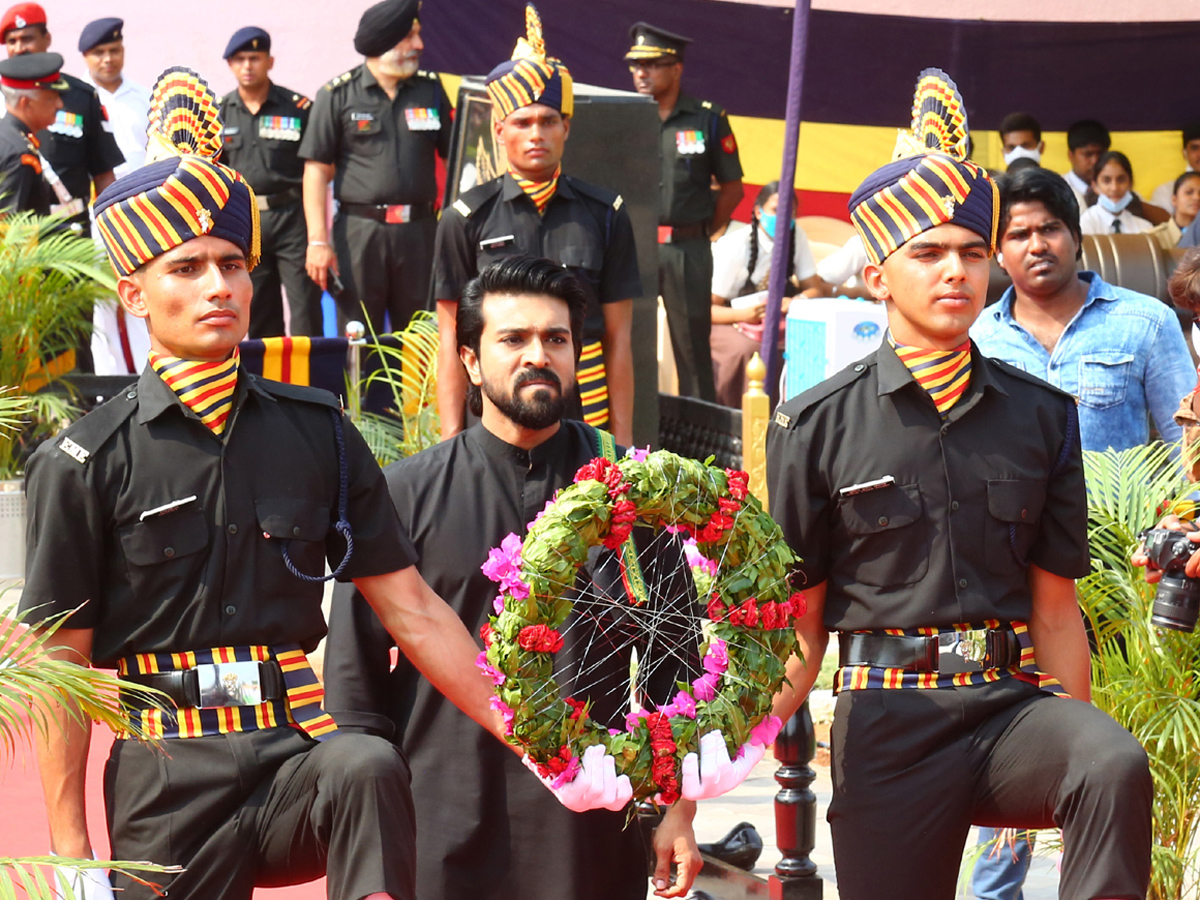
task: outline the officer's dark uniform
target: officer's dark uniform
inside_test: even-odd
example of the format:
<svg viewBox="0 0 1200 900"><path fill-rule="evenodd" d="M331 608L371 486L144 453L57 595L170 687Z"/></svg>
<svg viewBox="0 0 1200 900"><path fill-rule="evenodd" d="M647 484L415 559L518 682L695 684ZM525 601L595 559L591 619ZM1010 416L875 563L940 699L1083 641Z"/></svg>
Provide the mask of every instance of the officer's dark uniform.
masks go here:
<svg viewBox="0 0 1200 900"><path fill-rule="evenodd" d="M55 123L38 134L42 153L73 198L81 200L85 208L90 201L93 176L109 172L124 162L95 89L80 79L64 74L68 89L62 93L63 108L58 111ZM72 223L78 223L86 235L91 231L86 209L71 219Z"/></svg>
<svg viewBox="0 0 1200 900"><path fill-rule="evenodd" d="M309 98L272 83L266 99L256 113L251 113L235 89L221 100L221 117L225 128L221 161L240 172L256 191L262 231L262 260L252 273L254 291L249 338L277 336L285 334L281 289L286 290L290 314L290 335L322 335L321 289L306 273L307 234L301 191L304 163L298 154L313 102ZM242 50L270 51L270 37L261 29L254 28L237 31L225 51L225 59Z"/></svg>
<svg viewBox="0 0 1200 900"><path fill-rule="evenodd" d="M604 335L603 305L638 297L641 290L632 225L619 194L569 176L560 176L555 193L541 215L510 173L506 173L462 195L440 218L435 253L434 296L438 299L458 301L466 284L490 263L518 254L549 258L564 265L576 275L589 297L584 329L584 345L600 341ZM602 427L606 422L591 422Z"/></svg>
<svg viewBox="0 0 1200 900"><path fill-rule="evenodd" d="M714 178L718 184L741 180L743 173L734 136L725 109L709 101L701 101L681 91L674 109L662 124L660 147L661 180L660 187L659 278L678 373L680 393L715 401L710 347L712 260L709 226L715 212ZM638 22L630 31L634 43L625 58L630 61L657 58L682 59L684 48L690 39Z"/></svg>
<svg viewBox="0 0 1200 900"><path fill-rule="evenodd" d="M47 216L55 199L53 191L43 176L38 141L27 126L10 111L0 122L0 209L13 212L28 211ZM35 83L49 90L64 91L66 86L59 73L63 58L54 52L25 55L0 61L0 83L19 88Z"/></svg>
<svg viewBox="0 0 1200 900"><path fill-rule="evenodd" d="M299 580L284 567L283 545L300 571L314 574L341 561L345 544L332 527L338 504L339 461L329 414L339 408L332 395L241 375L224 440L213 435L148 366L137 385L85 417L33 454L28 470L30 552L21 609L38 608L39 616L79 609L67 627L94 629L93 660L102 667L137 653L180 652L211 647L297 644L310 652L325 633L321 585ZM188 867L180 876L157 876L175 898L249 897L254 885L318 878L329 864L330 896L353 900L378 889L411 898L411 887L395 877L397 868L411 874L411 859L398 867L396 858L414 838L405 764L384 740L337 737L319 744L286 723L279 727L170 741L168 754L133 740L116 740L108 762L105 794L114 858L145 859ZM346 424L354 553L341 578L382 574L412 565L416 556L396 517L381 474L362 438ZM363 853L336 861L320 831L333 827L334 815L351 817L345 836ZM396 802L379 806L365 781L379 777ZM148 890L121 878L127 897L153 896ZM317 788L315 802L298 803L296 794ZM142 514L192 497L167 513Z"/></svg>
<svg viewBox="0 0 1200 900"><path fill-rule="evenodd" d="M436 224L437 192L434 154L445 158L449 150L451 114L450 102L436 74L420 71L397 87L396 96L391 100L364 63L330 81L318 92L300 150L300 157L336 166L334 194L339 206L333 227L333 241L346 293L337 301L343 319L362 319L360 302L365 303L372 326L382 333L386 311L394 331L405 327L414 312L427 308Z"/></svg>
<svg viewBox="0 0 1200 900"><path fill-rule="evenodd" d="M972 350L970 386L944 421L890 345L781 406L768 432L768 476L773 515L799 554L805 584L826 583L825 625L846 643L850 632L939 628L998 620L1028 622L1032 614L1027 564L1069 579L1089 574L1083 475L1076 425L1067 408L1074 400L1021 371ZM1065 827L1071 849L1063 861L1061 897L1142 897L1148 880L1150 783L1142 749L1129 733L1089 704L1055 697L1024 679L1007 675L991 683L930 689L846 689L838 695L833 734L835 786L829 812L841 891L848 897L953 897L962 846L970 824ZM887 476L895 483L854 495L846 490Z"/></svg>

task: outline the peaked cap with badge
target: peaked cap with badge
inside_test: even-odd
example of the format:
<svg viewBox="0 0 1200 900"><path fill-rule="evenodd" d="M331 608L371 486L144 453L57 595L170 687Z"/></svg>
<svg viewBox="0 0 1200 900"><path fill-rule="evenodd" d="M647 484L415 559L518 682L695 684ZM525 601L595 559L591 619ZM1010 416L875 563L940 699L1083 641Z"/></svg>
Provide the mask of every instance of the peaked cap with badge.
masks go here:
<svg viewBox="0 0 1200 900"><path fill-rule="evenodd" d="M260 256L260 229L257 203L253 190L237 172L215 161L222 147L222 129L215 97L208 85L194 70L174 66L160 75L152 92L149 120L148 164L111 184L94 202L95 218L114 270L120 275L127 275L156 257L204 234L228 240L245 252L248 266L253 269Z"/></svg>
<svg viewBox="0 0 1200 900"><path fill-rule="evenodd" d="M990 253L995 251L1000 199L996 185L983 168L966 159L969 134L965 106L955 83L941 69L929 68L921 73L914 96L911 131L900 131L892 161L869 175L849 199L850 217L866 248L869 259L877 265L918 234L944 224L957 224L988 240Z"/></svg>
<svg viewBox="0 0 1200 900"><path fill-rule="evenodd" d="M525 12L526 36L518 39L511 58L493 69L487 77L486 88L493 105L494 117L499 120L505 118L517 109L536 103L550 107L565 116L573 115L573 80L566 66L558 59L547 56L540 18L533 4L527 4Z"/></svg>
<svg viewBox="0 0 1200 900"><path fill-rule="evenodd" d="M223 53L223 58L227 60L239 52L252 51L270 52L271 46L271 38L268 32L257 26L247 26L237 30L231 37Z"/></svg>
<svg viewBox="0 0 1200 900"><path fill-rule="evenodd" d="M0 19L0 40L5 39L9 31L23 29L27 27L39 25L47 26L47 16L45 10L40 4L32 2L26 2L17 4L8 8Z"/></svg>
<svg viewBox="0 0 1200 900"><path fill-rule="evenodd" d="M633 61L668 58L682 63L686 45L691 43L691 39L643 22L636 22L630 29L631 47L624 57L628 61Z"/></svg>
<svg viewBox="0 0 1200 900"><path fill-rule="evenodd" d="M44 89L58 91L68 90L69 86L60 73L64 61L60 54L51 52L25 54L0 60L0 84L18 90Z"/></svg>
<svg viewBox="0 0 1200 900"><path fill-rule="evenodd" d="M123 20L115 17L107 17L92 21L82 28L77 49L82 53L86 53L100 45L123 40Z"/></svg>
<svg viewBox="0 0 1200 900"><path fill-rule="evenodd" d="M408 35L417 19L420 5L419 0L383 0L369 8L362 14L354 39L354 49L366 57L379 57L396 46Z"/></svg>

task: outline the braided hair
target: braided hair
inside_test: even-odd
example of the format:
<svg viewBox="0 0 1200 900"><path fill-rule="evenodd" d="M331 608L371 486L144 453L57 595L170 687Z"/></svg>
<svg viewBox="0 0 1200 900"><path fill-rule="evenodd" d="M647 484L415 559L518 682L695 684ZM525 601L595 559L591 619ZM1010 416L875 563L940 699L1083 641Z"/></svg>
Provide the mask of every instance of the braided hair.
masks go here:
<svg viewBox="0 0 1200 900"><path fill-rule="evenodd" d="M760 221L758 212L771 197L779 195L779 181L772 181L761 188L755 199L750 222L751 233L747 274L747 281L738 295L742 296L766 289L769 278L769 271L762 284L757 284L752 281L753 273L758 263L759 242L757 234ZM785 295L792 296L795 292L792 280L794 275L795 263L794 257L795 239L793 228L789 222L787 243L786 248L788 264ZM775 234L778 234L778 222Z"/></svg>

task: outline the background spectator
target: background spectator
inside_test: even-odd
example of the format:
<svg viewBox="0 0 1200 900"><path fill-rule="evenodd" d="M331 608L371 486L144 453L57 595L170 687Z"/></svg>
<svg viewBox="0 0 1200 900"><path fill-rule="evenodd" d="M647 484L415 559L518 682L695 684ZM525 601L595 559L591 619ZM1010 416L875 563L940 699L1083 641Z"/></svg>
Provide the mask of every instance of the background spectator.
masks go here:
<svg viewBox="0 0 1200 900"><path fill-rule="evenodd" d="M1200 120L1190 124L1182 129L1182 154L1187 166L1186 171L1191 172L1200 168ZM1171 203L1175 190L1175 180L1170 180L1158 186L1151 195L1150 202L1167 210L1172 209Z"/></svg>
<svg viewBox="0 0 1200 900"><path fill-rule="evenodd" d="M1008 114L1001 122L999 131L1003 146L1003 157L1006 166L1010 167L1018 159L1029 159L1040 165L1041 155L1045 148L1040 124L1032 115L1022 112Z"/></svg>
<svg viewBox="0 0 1200 900"><path fill-rule="evenodd" d="M1086 199L1093 173L1101 155L1111 148L1111 139L1108 129L1101 123L1095 120L1082 120L1072 124L1067 130L1068 157L1072 169L1064 174L1064 178L1075 194L1081 211L1090 205Z"/></svg>
<svg viewBox="0 0 1200 900"><path fill-rule="evenodd" d="M1154 227L1152 231L1166 249L1171 249L1179 244L1185 229L1193 222L1200 211L1200 172L1190 171L1182 174L1175 180L1171 196L1172 214L1168 221Z"/></svg>
<svg viewBox="0 0 1200 900"><path fill-rule="evenodd" d="M1091 186L1097 197L1097 203L1083 212L1080 218L1080 225L1083 234L1139 233L1149 231L1153 227L1151 222L1130 212L1128 208L1134 199L1132 166L1127 156L1119 151L1110 150L1103 154L1098 162Z"/></svg>

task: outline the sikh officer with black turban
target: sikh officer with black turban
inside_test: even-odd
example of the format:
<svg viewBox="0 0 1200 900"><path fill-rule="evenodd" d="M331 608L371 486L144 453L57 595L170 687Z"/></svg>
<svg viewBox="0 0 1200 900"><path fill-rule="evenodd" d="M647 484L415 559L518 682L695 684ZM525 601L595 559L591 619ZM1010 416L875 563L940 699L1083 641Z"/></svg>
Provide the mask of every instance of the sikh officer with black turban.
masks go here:
<svg viewBox="0 0 1200 900"><path fill-rule="evenodd" d="M437 75L418 69L423 44L416 0L383 0L363 13L354 40L355 49L366 58L362 64L332 79L317 93L299 154L305 161L303 189L308 238L306 269L313 280L336 297L341 321L366 318L370 326L382 333L386 314L393 330L402 329L427 304L436 222L437 195L435 156L448 156L451 130L451 106ZM326 226L327 190L332 180L338 208L331 239Z"/></svg>
<svg viewBox="0 0 1200 900"><path fill-rule="evenodd" d="M965 838L972 824L1062 829L1065 848L1058 896L1078 900L1145 897L1150 874L1152 784L1145 752L1131 734L1091 704L1088 642L1076 598L1075 579L1089 574L1087 510L1075 399L1011 365L983 356L967 336L986 299L989 259L995 251L999 195L986 171L965 159L968 136L963 100L946 73L930 68L919 80L911 132L902 135L894 161L873 172L850 198L850 215L870 257L863 276L872 295L887 306L889 333L879 350L778 407L767 436L768 487L774 516L799 552L808 610L796 625L803 659L793 658L775 713L790 716L813 684L831 630L839 633L838 695L832 731L833 793L828 812L840 895L845 900L953 900Z"/></svg>

